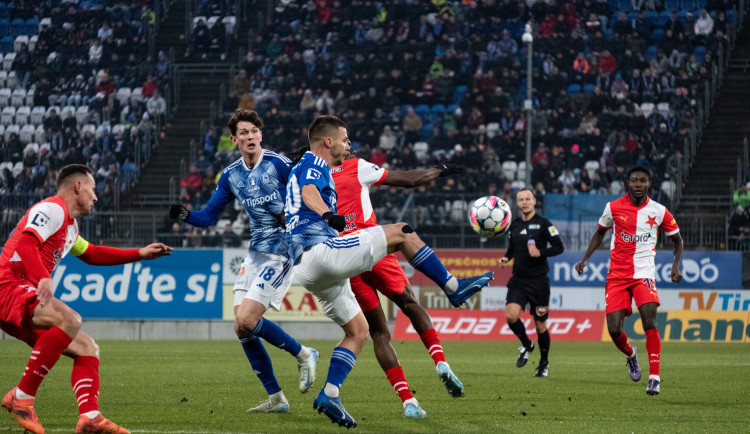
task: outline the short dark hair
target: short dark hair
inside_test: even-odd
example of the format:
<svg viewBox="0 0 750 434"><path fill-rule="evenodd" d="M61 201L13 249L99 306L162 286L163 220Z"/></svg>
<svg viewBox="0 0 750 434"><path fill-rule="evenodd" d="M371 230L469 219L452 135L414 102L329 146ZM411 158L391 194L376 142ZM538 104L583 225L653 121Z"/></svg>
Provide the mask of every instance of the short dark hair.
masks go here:
<svg viewBox="0 0 750 434"><path fill-rule="evenodd" d="M535 191L529 187L522 187L524 188L520 188L516 194L516 198L521 191L527 191L531 193L532 195L532 197L536 197Z"/></svg>
<svg viewBox="0 0 750 434"><path fill-rule="evenodd" d="M73 176L80 174L83 175L89 174L93 176L93 172L92 169L85 165L79 164L70 164L60 169L56 182L57 189L60 189L65 183L69 179Z"/></svg>
<svg viewBox="0 0 750 434"><path fill-rule="evenodd" d="M626 180L628 180L629 179L631 174L637 172L642 172L646 174L648 178L649 181L651 181L651 177L652 175L650 170L645 167L640 165L638 165L631 167L628 171L626 176Z"/></svg>
<svg viewBox="0 0 750 434"><path fill-rule="evenodd" d="M241 108L237 109L229 120L227 124L230 130L232 135L235 136L237 132L237 126L239 122L249 122L256 126L257 128L262 129L264 125L263 120L256 111Z"/></svg>
<svg viewBox="0 0 750 434"><path fill-rule="evenodd" d="M310 126L308 132L308 139L311 144L333 134L332 130L337 130L342 127L347 129L346 123L338 117L331 115L322 115L314 120Z"/></svg>

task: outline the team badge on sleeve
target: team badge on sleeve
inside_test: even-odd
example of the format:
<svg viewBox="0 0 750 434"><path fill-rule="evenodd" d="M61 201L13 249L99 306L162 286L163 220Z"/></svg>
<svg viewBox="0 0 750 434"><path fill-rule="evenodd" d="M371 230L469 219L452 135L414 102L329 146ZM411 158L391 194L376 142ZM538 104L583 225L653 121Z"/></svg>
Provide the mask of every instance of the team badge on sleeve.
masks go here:
<svg viewBox="0 0 750 434"><path fill-rule="evenodd" d="M558 236L559 234L559 233L555 226L549 226L548 230L551 237L552 236Z"/></svg>
<svg viewBox="0 0 750 434"><path fill-rule="evenodd" d="M312 168L308 170L306 177L307 179L311 179L315 180L320 179L322 175L320 171Z"/></svg>

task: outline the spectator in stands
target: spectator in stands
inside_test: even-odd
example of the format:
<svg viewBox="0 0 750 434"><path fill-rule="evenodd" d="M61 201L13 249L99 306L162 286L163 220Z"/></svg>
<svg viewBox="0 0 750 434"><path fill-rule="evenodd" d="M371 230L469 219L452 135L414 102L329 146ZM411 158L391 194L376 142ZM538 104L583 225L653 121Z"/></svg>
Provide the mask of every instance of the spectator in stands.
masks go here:
<svg viewBox="0 0 750 434"><path fill-rule="evenodd" d="M747 207L750 206L750 191L747 185L742 184L733 194L733 201L734 205L745 208L749 208Z"/></svg>
<svg viewBox="0 0 750 434"><path fill-rule="evenodd" d="M233 231L231 224L226 224L222 233L222 243L223 247L239 247L241 244L241 240L239 236Z"/></svg>
<svg viewBox="0 0 750 434"><path fill-rule="evenodd" d="M152 74L148 74L146 81L142 84L142 95L144 99L152 98L154 91L157 87L157 82L156 84L155 78Z"/></svg>
<svg viewBox="0 0 750 434"><path fill-rule="evenodd" d="M57 109L51 108L48 116L44 118L43 122L43 126L46 133L50 135L62 130L63 126L62 119L58 116Z"/></svg>
<svg viewBox="0 0 750 434"><path fill-rule="evenodd" d="M714 26L714 21L705 9L702 9L699 14L699 18L695 22L693 29L694 29L695 36L692 42L697 45L702 45L705 43L706 37L712 34Z"/></svg>
<svg viewBox="0 0 750 434"><path fill-rule="evenodd" d="M728 227L729 243L729 250L746 250L748 245L748 241L750 238L750 218L745 207L741 206L737 206L733 215L731 216Z"/></svg>
<svg viewBox="0 0 750 434"><path fill-rule="evenodd" d="M101 79L95 88L95 93L103 92L107 96L114 93L116 89L115 83L111 76L106 72L104 72L101 77Z"/></svg>
<svg viewBox="0 0 750 434"><path fill-rule="evenodd" d="M166 101L161 95L157 87L153 93L152 97L148 99L147 104L147 110L151 118L157 120L159 125L164 125L166 122L166 118L167 108Z"/></svg>
<svg viewBox="0 0 750 434"><path fill-rule="evenodd" d="M191 42L192 48L192 52L188 53L191 55L200 57L202 59L206 59L208 54L211 42L211 37L210 30L203 19L199 19L195 27L192 32Z"/></svg>

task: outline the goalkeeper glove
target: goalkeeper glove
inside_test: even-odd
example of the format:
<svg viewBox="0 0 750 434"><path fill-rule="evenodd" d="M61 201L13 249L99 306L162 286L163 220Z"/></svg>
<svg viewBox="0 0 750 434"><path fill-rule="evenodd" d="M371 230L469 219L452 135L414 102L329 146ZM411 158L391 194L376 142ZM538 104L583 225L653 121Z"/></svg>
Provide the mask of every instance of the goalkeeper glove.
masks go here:
<svg viewBox="0 0 750 434"><path fill-rule="evenodd" d="M327 224L332 228L340 232L343 231L346 225L345 217L337 214L335 214L329 211L323 214L322 217Z"/></svg>
<svg viewBox="0 0 750 434"><path fill-rule="evenodd" d="M440 177L444 177L449 176L455 174L460 174L464 172L464 167L460 165L453 163L449 161L439 163L434 166L440 170Z"/></svg>
<svg viewBox="0 0 750 434"><path fill-rule="evenodd" d="M170 219L177 220L182 222L186 222L190 215L190 211L182 205L178 204L172 204L169 209L169 213Z"/></svg>

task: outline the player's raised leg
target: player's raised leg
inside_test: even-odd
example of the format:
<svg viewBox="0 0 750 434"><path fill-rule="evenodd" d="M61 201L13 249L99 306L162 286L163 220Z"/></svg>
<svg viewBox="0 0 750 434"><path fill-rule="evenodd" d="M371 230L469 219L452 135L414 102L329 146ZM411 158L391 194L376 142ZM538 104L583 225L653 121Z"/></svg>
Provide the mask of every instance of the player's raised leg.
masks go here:
<svg viewBox="0 0 750 434"><path fill-rule="evenodd" d="M473 295L486 286L493 277L494 273L490 272L477 276L461 279L454 277L445 267L431 248L424 243L408 224L402 223L383 226L388 244L388 253L401 252L415 269L421 272L440 286L446 294L452 305L458 307L464 303Z"/></svg>

